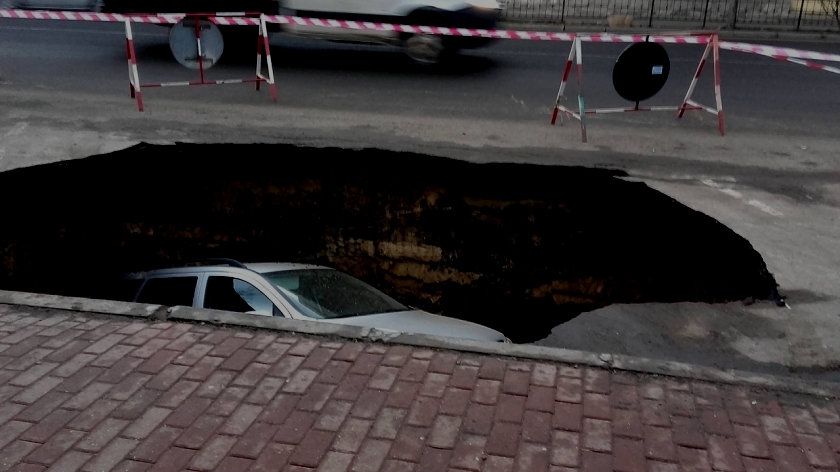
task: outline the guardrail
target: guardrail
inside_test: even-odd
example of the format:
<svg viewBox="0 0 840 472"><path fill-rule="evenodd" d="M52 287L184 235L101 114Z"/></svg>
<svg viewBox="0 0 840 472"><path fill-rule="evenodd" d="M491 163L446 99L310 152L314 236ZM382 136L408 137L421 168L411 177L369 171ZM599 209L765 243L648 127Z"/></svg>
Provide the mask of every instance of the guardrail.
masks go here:
<svg viewBox="0 0 840 472"><path fill-rule="evenodd" d="M840 32L840 11L840 0L506 0L503 5L505 19L567 24L594 24L614 26L652 27L676 23L692 28L706 28L712 26L725 26L730 29L760 28L787 31L831 31Z"/></svg>

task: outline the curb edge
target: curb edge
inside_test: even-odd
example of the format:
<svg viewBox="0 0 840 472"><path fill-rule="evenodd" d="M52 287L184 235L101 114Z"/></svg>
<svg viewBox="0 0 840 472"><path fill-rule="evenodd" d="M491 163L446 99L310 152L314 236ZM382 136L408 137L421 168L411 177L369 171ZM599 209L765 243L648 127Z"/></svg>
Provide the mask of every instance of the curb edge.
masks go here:
<svg viewBox="0 0 840 472"><path fill-rule="evenodd" d="M330 323L258 316L211 310L110 301L0 290L0 304L7 305L105 315L112 315L155 320L195 322L279 331L318 336L332 336L369 342L404 345L541 361L569 363L645 374L662 375L686 379L737 385L831 398L840 398L840 383L827 382L734 370L725 370L692 364L631 356L583 351L523 344L488 343L445 337L388 332L375 329Z"/></svg>

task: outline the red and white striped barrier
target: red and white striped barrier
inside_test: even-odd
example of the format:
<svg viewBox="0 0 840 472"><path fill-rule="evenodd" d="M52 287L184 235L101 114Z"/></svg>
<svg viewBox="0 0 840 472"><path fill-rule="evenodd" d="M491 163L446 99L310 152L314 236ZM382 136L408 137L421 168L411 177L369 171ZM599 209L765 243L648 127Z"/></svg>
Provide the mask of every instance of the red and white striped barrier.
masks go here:
<svg viewBox="0 0 840 472"><path fill-rule="evenodd" d="M699 110L706 111L717 116L719 133L722 137L725 133L720 82L720 59L719 55L720 45L717 33L697 33L703 37L706 47L681 106L667 106L639 107L638 101L635 107L586 109L584 102L583 85L582 40L575 38L573 42L563 74L551 117L551 124L554 125L559 115L562 124L562 113L580 121L582 142L587 142L586 121L586 116L591 114L654 111L678 111L677 117L682 118L686 110ZM714 76L714 87L716 102L716 109L703 105L693 100L692 96L710 52L713 52ZM574 110L563 105L561 103L573 62L577 64L578 109Z"/></svg>
<svg viewBox="0 0 840 472"><path fill-rule="evenodd" d="M202 40L199 20L206 20L208 15L183 15L195 21L194 31L198 49L199 81L191 81L150 83L141 84L137 64L137 58L133 41L132 22L130 18L125 17L126 47L129 71L130 96L137 101L139 112L144 110L141 89L148 88L182 86L254 83L258 92L262 82L269 84L272 100L277 101L277 94L270 51L267 28L264 16L259 14L255 17L241 17L249 19L255 19L259 25L256 68L256 74L249 78L239 79L207 80L205 76L204 57L202 53ZM263 55L265 58L268 75L262 75Z"/></svg>

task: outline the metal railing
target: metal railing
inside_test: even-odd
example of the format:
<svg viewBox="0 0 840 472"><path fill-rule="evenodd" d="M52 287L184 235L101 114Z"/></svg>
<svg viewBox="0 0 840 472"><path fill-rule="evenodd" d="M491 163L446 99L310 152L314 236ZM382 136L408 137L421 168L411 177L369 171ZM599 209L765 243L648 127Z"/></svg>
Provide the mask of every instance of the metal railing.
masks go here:
<svg viewBox="0 0 840 472"><path fill-rule="evenodd" d="M503 4L505 19L510 20L520 20L577 24L594 24L616 26L631 26L625 17L632 17L632 27L651 27L673 22L701 28L723 26L731 28L758 28L765 27L784 30L840 31L840 26L831 13L831 4L838 0L506 0Z"/></svg>

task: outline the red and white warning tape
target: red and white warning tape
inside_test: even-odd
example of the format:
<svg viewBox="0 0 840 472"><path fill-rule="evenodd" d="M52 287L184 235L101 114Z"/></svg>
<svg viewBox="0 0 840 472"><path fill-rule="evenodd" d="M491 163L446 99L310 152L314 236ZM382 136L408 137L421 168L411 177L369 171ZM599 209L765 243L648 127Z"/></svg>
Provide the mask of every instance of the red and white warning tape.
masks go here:
<svg viewBox="0 0 840 472"><path fill-rule="evenodd" d="M807 67L830 72L840 74L840 68L825 65L793 58L783 58L772 56L773 58L783 60L797 64L806 66Z"/></svg>
<svg viewBox="0 0 840 472"><path fill-rule="evenodd" d="M708 44L711 36L707 33L688 33L684 35L623 35L604 33L584 33L580 34L557 32L544 32L505 30L493 30L404 25L381 23L310 18L276 15L266 15L264 20L269 23L306 25L361 30L387 31L452 36L545 41L571 41L575 38L585 42L607 42L626 43L647 41L666 44ZM175 24L185 18L186 14L154 14L130 15L84 12L21 10L0 10L0 18L109 22L123 22L127 19L134 23ZM813 60L840 62L840 55L764 45L721 41L719 45L720 49L761 55L791 62L831 72L840 73L840 69L812 62ZM219 13L212 21L221 25L260 25L259 17L243 17L241 13Z"/></svg>
<svg viewBox="0 0 840 472"><path fill-rule="evenodd" d="M760 54L760 55L783 61L789 62L815 69L840 74L840 68L830 66L823 64L813 62L800 59L776 55L768 54Z"/></svg>
<svg viewBox="0 0 840 472"><path fill-rule="evenodd" d="M720 48L738 52L752 53L777 58L789 58L811 60L820 60L825 61L840 62L840 55L811 51L765 45L761 45L745 43L727 42L725 41L720 43Z"/></svg>
<svg viewBox="0 0 840 472"><path fill-rule="evenodd" d="M824 53L814 51L800 50L763 45L758 45L743 43L721 42L720 47L724 49L755 54L779 60L793 63L815 69L840 74L840 68L839 68L811 61L818 60L840 62L840 55Z"/></svg>
<svg viewBox="0 0 840 472"><path fill-rule="evenodd" d="M324 19L277 15L265 15L266 23L289 24L362 30L387 31L436 35L546 41L571 41L577 36L581 41L598 42L652 42L682 44L706 44L709 36L696 36L619 35L604 33L593 33L577 34L558 32L546 32L438 27ZM182 20L187 14L147 14L129 15L101 13L59 11L16 10L0 10L0 18L13 18L43 20L90 21L101 22L123 22L127 19L135 23L174 24ZM230 13L221 13L210 20L220 25L259 25L259 18L236 16L242 14Z"/></svg>
<svg viewBox="0 0 840 472"><path fill-rule="evenodd" d="M163 24L175 24L187 15L182 14L130 15L84 12L60 11L22 10L16 10L0 9L0 18L13 18L22 19L45 20L83 21L106 22L124 22L128 17L133 22Z"/></svg>
<svg viewBox="0 0 840 472"><path fill-rule="evenodd" d="M266 21L271 23L326 27L360 30L371 30L376 31L425 34L449 36L476 37L499 39L512 39L546 41L570 41L574 38L574 34L558 32L545 32L502 30L494 30L405 25L371 22L352 21L298 17L292 16L266 16ZM213 21L221 20L218 24L228 24L229 18L217 18Z"/></svg>

